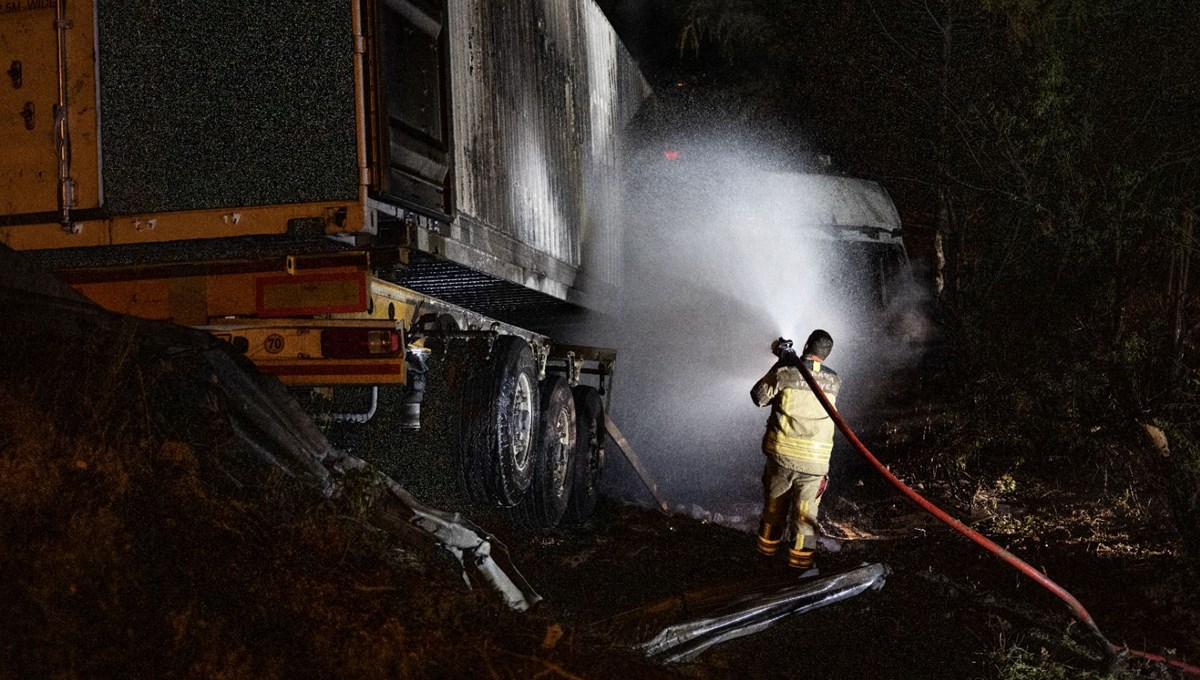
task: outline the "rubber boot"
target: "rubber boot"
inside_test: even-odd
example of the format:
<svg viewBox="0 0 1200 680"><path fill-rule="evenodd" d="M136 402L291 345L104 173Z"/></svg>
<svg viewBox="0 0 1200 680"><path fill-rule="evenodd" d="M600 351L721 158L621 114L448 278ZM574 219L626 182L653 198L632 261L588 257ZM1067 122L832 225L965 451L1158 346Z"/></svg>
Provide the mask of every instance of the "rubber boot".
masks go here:
<svg viewBox="0 0 1200 680"><path fill-rule="evenodd" d="M814 555L815 551L811 549L801 549L789 548L788 553L788 566L802 570L807 570L813 568L814 564Z"/></svg>
<svg viewBox="0 0 1200 680"><path fill-rule="evenodd" d="M762 555L772 556L777 553L783 536L784 523L787 508L784 497L766 499L757 536L757 548Z"/></svg>
<svg viewBox="0 0 1200 680"><path fill-rule="evenodd" d="M767 556L774 556L778 551L781 537L771 539L769 533L766 537L761 533L764 528L768 533L771 529L769 524L760 527L760 533L757 537L757 548L760 553Z"/></svg>

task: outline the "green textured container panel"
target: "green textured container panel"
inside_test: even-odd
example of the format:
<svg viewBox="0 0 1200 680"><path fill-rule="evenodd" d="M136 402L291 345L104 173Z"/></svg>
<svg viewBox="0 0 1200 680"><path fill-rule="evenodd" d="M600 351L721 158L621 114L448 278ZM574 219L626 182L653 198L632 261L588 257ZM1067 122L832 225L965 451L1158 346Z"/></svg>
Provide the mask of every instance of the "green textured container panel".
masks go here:
<svg viewBox="0 0 1200 680"><path fill-rule="evenodd" d="M353 200L357 195L352 23L350 0L300 0L257 2L221 0L98 0L100 105L104 206L115 214L202 209L299 202Z"/></svg>

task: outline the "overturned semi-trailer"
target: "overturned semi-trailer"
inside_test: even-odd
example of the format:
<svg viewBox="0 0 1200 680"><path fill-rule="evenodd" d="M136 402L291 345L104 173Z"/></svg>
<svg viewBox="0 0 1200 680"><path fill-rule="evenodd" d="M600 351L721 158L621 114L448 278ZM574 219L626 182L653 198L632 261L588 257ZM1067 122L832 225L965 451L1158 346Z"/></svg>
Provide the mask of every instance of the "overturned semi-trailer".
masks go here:
<svg viewBox="0 0 1200 680"><path fill-rule="evenodd" d="M411 385L404 413L417 426L423 372L450 338L480 346L481 364L462 388L462 475L473 497L498 505L525 508L518 516L541 528L591 511L601 454L602 392L612 371L613 351L563 345L512 322L531 310L603 306L618 278L620 256L621 149L624 127L648 92L647 84L593 1L519 0L306 0L269 4L214 0L21 0L0 4L0 240L35 257L91 299L115 311L206 328L291 385Z"/></svg>

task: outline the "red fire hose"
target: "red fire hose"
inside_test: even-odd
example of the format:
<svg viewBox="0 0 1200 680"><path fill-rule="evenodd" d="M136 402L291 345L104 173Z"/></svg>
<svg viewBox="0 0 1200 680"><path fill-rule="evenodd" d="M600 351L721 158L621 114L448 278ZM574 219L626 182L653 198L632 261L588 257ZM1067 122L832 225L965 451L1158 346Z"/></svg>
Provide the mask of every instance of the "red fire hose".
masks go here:
<svg viewBox="0 0 1200 680"><path fill-rule="evenodd" d="M824 408L840 430L866 460L896 488L919 506L949 526L997 556L1041 585L1067 604L1076 618L1088 628L1102 644L1107 655L1111 658L1116 658L1118 651L1173 666L1193 675L1200 676L1200 667L1120 645L1114 645L1104 636L1091 616L1080 602L1062 587L1026 562L951 516L914 491L894 475L863 444L829 401L809 370L802 362L796 361L796 365Z"/></svg>

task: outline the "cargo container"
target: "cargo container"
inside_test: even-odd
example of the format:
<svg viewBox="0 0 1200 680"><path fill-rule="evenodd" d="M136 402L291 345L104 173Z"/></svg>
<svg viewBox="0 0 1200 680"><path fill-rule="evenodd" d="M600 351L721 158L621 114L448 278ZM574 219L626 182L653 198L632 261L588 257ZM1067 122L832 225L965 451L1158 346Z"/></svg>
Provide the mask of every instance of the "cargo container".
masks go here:
<svg viewBox="0 0 1200 680"><path fill-rule="evenodd" d="M404 425L418 427L424 371L452 341L470 344L481 358L462 389L461 475L475 499L511 508L532 527L551 527L564 516L582 518L592 507L603 441L601 392L609 385L613 351L564 345L509 322L532 310L603 308L620 272L621 147L625 127L649 88L599 8L590 0L299 0L258 4L229 0L0 0L0 242L29 253L94 301L114 311L206 328L252 359L260 369L292 385L408 385Z"/></svg>

